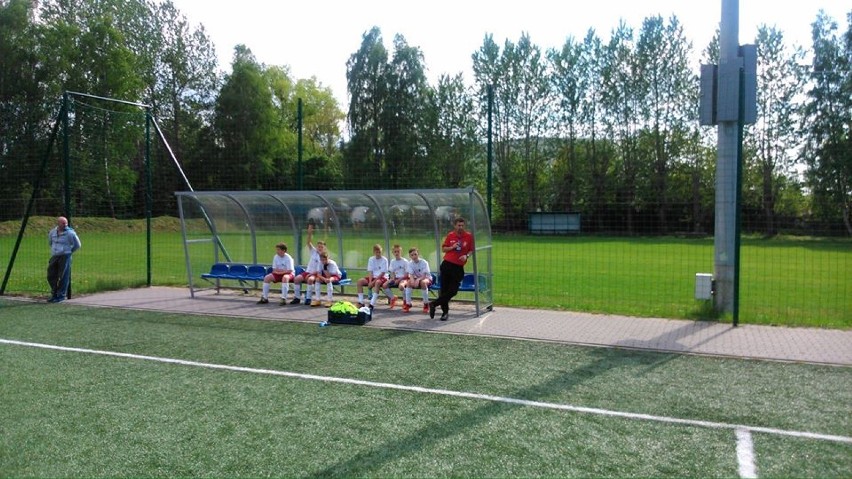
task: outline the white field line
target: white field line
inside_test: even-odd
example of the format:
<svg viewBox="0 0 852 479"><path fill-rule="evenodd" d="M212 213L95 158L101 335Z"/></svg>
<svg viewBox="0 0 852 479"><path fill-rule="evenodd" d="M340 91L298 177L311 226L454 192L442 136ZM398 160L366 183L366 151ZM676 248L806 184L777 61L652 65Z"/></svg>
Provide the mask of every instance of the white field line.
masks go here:
<svg viewBox="0 0 852 479"><path fill-rule="evenodd" d="M754 455L752 438L751 433L748 429L740 428L736 428L736 445L739 476L745 479L757 479L756 468L754 460Z"/></svg>
<svg viewBox="0 0 852 479"><path fill-rule="evenodd" d="M563 404L536 401L482 394L395 384L282 371L207 363L170 358L61 346L4 339L0 337L0 344L6 344L52 350L90 354L149 361L212 369L287 377L398 390L520 405L524 406L576 412L672 424L718 429L745 430L747 431L852 444L852 437L744 425L669 417L646 414L625 412Z"/></svg>

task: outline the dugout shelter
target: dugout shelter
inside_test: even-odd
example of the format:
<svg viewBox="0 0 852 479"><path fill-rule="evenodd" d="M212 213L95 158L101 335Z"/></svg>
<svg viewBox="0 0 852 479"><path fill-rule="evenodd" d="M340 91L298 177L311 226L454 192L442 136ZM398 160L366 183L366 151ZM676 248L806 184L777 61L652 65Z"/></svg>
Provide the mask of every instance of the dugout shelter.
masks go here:
<svg viewBox="0 0 852 479"><path fill-rule="evenodd" d="M473 188L460 189L348 191L232 191L176 192L181 225L190 295L212 286L200 276L209 271L214 264L270 265L275 252L275 244L285 242L296 265L305 266L310 258L306 235L309 222L315 225L313 242L326 241L330 255L353 281L363 276L374 244L381 245L385 256L392 260L392 247L397 244L402 247L402 257L408 258L409 247L417 247L433 273L437 275L442 257L440 245L447 233L453 229L453 220L460 216L465 218L468 230L475 236L476 252L465 268L467 276L457 300L472 302L478 315L493 307L492 239L490 222L484 200ZM257 286L243 282L237 287L245 288ZM413 297L419 298L415 290Z"/></svg>

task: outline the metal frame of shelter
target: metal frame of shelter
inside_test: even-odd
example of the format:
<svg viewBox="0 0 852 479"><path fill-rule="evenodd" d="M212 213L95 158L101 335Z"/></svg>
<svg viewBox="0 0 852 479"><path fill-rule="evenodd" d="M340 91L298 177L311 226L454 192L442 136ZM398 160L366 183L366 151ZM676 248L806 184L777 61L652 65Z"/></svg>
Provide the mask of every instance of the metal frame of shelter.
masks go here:
<svg viewBox="0 0 852 479"><path fill-rule="evenodd" d="M459 299L474 302L477 316L493 307L492 238L487 208L481 196L472 187L464 189L345 191L176 191L181 222L190 296L194 297L202 282L200 275L209 271L213 263L270 264L277 243L284 242L297 265L305 265L310 253L303 239L309 222L315 225L313 241L325 241L331 256L353 281L364 272L374 244L382 245L385 256L392 260L391 246L399 244L406 259L410 247L417 247L433 273L438 274L442 256L440 246L456 217L463 217L475 239L475 253L472 260L473 291L460 293Z"/></svg>

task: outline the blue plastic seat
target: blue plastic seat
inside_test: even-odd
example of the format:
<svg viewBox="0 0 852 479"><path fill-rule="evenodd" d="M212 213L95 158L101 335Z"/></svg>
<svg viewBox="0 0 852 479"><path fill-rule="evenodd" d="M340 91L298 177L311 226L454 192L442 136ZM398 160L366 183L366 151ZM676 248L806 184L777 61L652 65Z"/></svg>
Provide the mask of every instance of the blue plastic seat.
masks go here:
<svg viewBox="0 0 852 479"><path fill-rule="evenodd" d="M229 266L224 263L216 263L211 266L210 272L202 274L202 278L224 278L228 277L229 273Z"/></svg>
<svg viewBox="0 0 852 479"><path fill-rule="evenodd" d="M465 274L459 288L460 291L474 291L476 285L474 279L474 274Z"/></svg>
<svg viewBox="0 0 852 479"><path fill-rule="evenodd" d="M340 278L339 280L334 282L333 284L336 285L347 285L351 284L351 279L348 278L346 269L340 268L341 274Z"/></svg>
<svg viewBox="0 0 852 479"><path fill-rule="evenodd" d="M430 273L432 278L430 289L435 291L439 291L441 287L440 282L440 276L435 273Z"/></svg>
<svg viewBox="0 0 852 479"><path fill-rule="evenodd" d="M242 264L231 264L229 271L229 277L236 279L248 279L248 269L246 265Z"/></svg>
<svg viewBox="0 0 852 479"><path fill-rule="evenodd" d="M267 272L267 267L263 265L252 265L248 267L246 276L248 279L261 281L266 276Z"/></svg>

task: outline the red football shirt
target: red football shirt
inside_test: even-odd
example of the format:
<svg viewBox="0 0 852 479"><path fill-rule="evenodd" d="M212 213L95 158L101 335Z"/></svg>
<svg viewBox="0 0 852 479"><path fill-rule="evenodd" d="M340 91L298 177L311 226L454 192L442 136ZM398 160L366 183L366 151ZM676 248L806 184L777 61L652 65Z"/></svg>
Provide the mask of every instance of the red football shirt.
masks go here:
<svg viewBox="0 0 852 479"><path fill-rule="evenodd" d="M445 253L443 259L452 263L462 266L464 266L468 258L468 256L474 249L474 242L473 235L467 231L460 235L453 229L446 237L441 247L446 247L455 246L458 242L461 246L459 250L455 249L455 248ZM460 259L461 256L465 256L464 260Z"/></svg>

